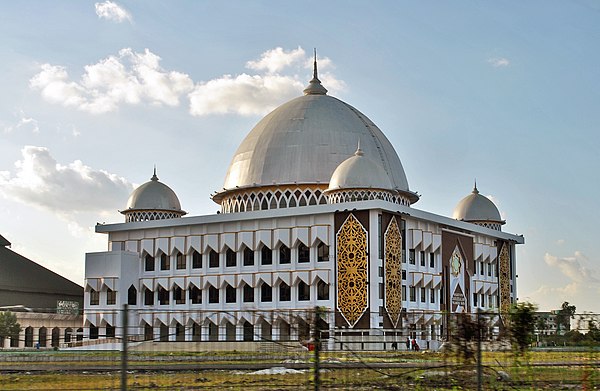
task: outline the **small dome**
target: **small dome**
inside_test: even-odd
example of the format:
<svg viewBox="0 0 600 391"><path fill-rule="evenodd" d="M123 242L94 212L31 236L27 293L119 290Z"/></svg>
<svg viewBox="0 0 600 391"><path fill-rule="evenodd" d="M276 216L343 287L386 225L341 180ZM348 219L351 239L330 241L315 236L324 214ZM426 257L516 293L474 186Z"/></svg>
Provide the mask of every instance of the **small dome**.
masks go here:
<svg viewBox="0 0 600 391"><path fill-rule="evenodd" d="M332 191L342 189L366 189L371 188L375 189L392 190L393 187L390 179L383 167L364 155L359 146L355 154L341 163L334 171L329 183L329 187L326 191Z"/></svg>
<svg viewBox="0 0 600 391"><path fill-rule="evenodd" d="M166 218L181 217L187 213L181 209L180 201L174 191L168 186L160 182L155 171L150 181L143 184L134 190L129 197L126 210L120 212L126 215L128 221L153 220ZM137 213L143 210L143 213Z"/></svg>
<svg viewBox="0 0 600 391"><path fill-rule="evenodd" d="M499 211L493 202L485 196L481 195L475 185L472 193L462 199L455 208L453 214L453 218L459 220L470 222L492 222L502 224L506 223L501 218Z"/></svg>

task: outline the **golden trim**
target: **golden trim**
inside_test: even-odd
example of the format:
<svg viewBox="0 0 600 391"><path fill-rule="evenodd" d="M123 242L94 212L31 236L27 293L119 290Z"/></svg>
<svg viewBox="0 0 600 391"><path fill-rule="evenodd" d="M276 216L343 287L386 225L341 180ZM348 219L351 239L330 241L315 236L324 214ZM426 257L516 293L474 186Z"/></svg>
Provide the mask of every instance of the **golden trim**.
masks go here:
<svg viewBox="0 0 600 391"><path fill-rule="evenodd" d="M384 239L385 285L385 308L395 329L401 317L402 303L402 295L401 291L402 281L401 259L402 253L402 237L395 215L391 220L385 233Z"/></svg>
<svg viewBox="0 0 600 391"><path fill-rule="evenodd" d="M368 307L368 279L367 232L363 226L352 213L348 217L339 230L336 236L337 250L337 278L338 282L337 297L337 307L341 314L348 323L350 327L354 327Z"/></svg>

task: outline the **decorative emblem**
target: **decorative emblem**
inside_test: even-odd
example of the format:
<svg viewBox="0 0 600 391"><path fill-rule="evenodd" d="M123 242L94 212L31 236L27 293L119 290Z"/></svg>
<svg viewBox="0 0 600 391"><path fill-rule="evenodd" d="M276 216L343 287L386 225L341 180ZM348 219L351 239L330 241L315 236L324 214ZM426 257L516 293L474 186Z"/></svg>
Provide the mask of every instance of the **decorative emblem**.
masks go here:
<svg viewBox="0 0 600 391"><path fill-rule="evenodd" d="M385 308L389 316L394 328L396 328L400 319L402 306L401 285L401 272L402 239L401 232L395 217L393 217L389 224L384 236L385 244Z"/></svg>
<svg viewBox="0 0 600 391"><path fill-rule="evenodd" d="M462 266L461 258L457 250L456 249L452 255L450 263L451 268L451 272L453 276L458 277L461 271L461 264Z"/></svg>
<svg viewBox="0 0 600 391"><path fill-rule="evenodd" d="M367 270L367 232L358 220L351 213L339 230L336 236L337 240L337 278L338 282L337 297L337 306L341 314L352 328L353 328L368 307Z"/></svg>
<svg viewBox="0 0 600 391"><path fill-rule="evenodd" d="M506 243L504 243L501 248L499 259L499 279L500 301L500 311L502 316L505 317L509 313L511 304L510 299L510 263L508 247Z"/></svg>

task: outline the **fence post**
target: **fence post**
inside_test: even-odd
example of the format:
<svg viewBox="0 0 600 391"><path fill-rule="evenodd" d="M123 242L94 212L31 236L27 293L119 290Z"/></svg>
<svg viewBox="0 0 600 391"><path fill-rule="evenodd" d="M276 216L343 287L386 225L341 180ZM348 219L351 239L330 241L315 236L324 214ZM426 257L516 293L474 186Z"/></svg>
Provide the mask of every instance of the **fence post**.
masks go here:
<svg viewBox="0 0 600 391"><path fill-rule="evenodd" d="M314 340L314 361L315 359L314 368L314 390L319 391L320 387L320 359L319 355L320 349L320 339L319 320L321 313L320 307L316 306L315 308L314 325L313 330L314 328L313 342Z"/></svg>
<svg viewBox="0 0 600 391"><path fill-rule="evenodd" d="M127 350L128 334L128 304L124 304L122 314L122 330L121 369L121 391L127 391L127 372L128 354Z"/></svg>
<svg viewBox="0 0 600 391"><path fill-rule="evenodd" d="M482 329L481 314L481 310L479 307L477 310L477 390L482 391L482 383L483 379L482 372Z"/></svg>

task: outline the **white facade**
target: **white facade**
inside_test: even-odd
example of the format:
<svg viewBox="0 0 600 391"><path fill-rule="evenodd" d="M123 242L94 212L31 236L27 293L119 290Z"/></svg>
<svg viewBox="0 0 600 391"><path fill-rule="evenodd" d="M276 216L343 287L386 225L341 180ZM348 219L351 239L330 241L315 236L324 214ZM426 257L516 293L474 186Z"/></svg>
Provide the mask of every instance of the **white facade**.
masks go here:
<svg viewBox="0 0 600 391"><path fill-rule="evenodd" d="M281 106L259 123L236 152L226 178L226 188L212 196L224 212L216 215L174 218L154 213L148 199L160 198L156 211L173 210L184 215L176 195L154 175L151 182L142 186L129 198L144 200L144 205L129 202L126 223L98 225L95 231L108 234L109 251L86 255L85 290L85 326L90 338L119 335L123 304L129 303L128 334L159 341L204 341L308 340L315 306L326 310L320 327L338 335L349 335L358 330L364 335L382 335L383 330L429 342L443 337L445 321L441 312L476 312L479 308L498 312L507 308L516 297L515 245L524 242L523 237L501 232L501 222L478 214L478 210L463 208L468 219L453 219L412 208L419 196L409 189L400 161L383 133L359 111L340 101L326 96L316 74L303 96ZM143 188L167 188L169 194L143 193ZM335 172L335 187L323 182Z"/></svg>

